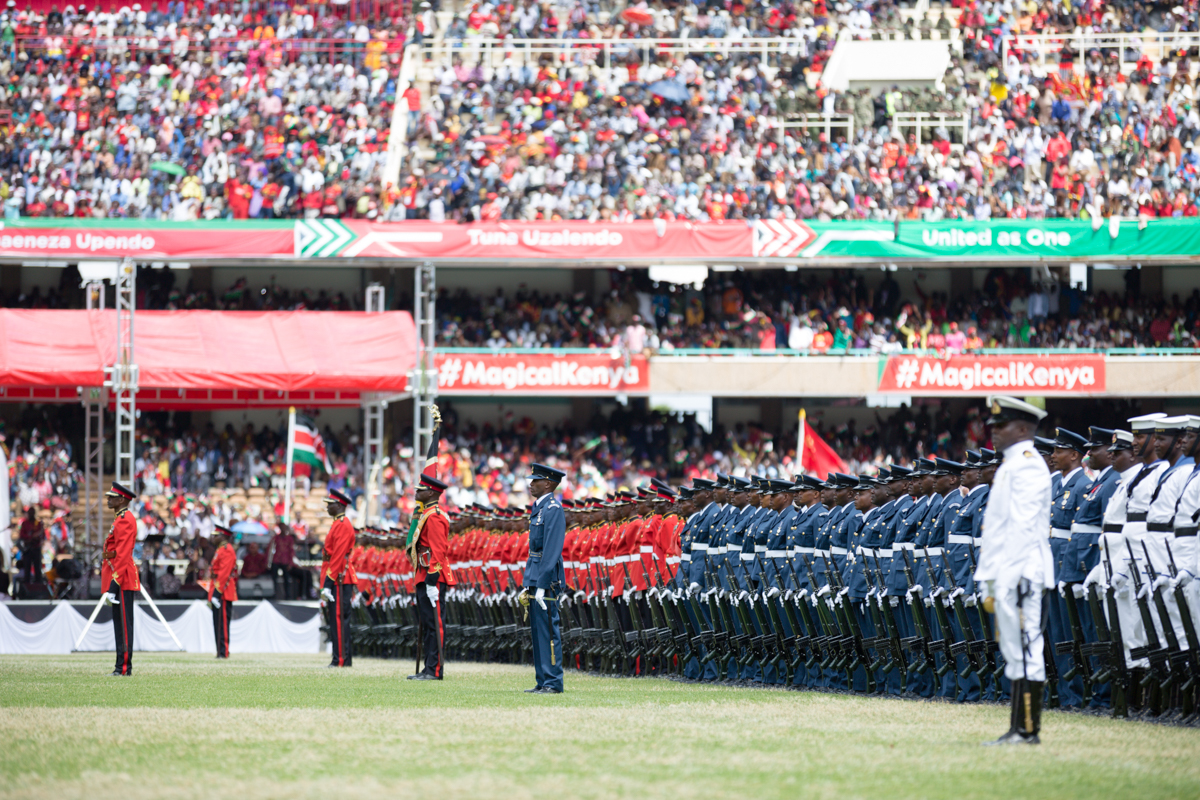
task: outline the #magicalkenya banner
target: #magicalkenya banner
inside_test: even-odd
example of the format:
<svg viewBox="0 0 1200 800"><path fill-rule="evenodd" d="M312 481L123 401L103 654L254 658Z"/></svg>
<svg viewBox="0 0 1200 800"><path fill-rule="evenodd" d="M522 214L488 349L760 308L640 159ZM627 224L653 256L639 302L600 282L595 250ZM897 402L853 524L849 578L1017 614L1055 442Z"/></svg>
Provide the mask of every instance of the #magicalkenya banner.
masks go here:
<svg viewBox="0 0 1200 800"><path fill-rule="evenodd" d="M913 395L942 394L977 395L1002 394L1076 394L1083 395L1104 393L1105 389L1105 361L1102 355L1083 354L1076 355L979 355L958 355L945 358L909 356L890 356L883 364L879 384L879 392L895 392Z"/></svg>

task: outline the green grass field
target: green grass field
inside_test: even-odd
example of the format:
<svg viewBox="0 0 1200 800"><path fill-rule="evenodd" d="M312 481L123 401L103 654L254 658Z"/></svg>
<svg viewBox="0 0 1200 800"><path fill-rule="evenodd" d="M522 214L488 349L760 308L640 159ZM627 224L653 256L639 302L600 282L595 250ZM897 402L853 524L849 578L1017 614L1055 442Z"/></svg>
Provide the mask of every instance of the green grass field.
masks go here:
<svg viewBox="0 0 1200 800"><path fill-rule="evenodd" d="M112 656L82 655L0 659L0 797L11 798L381 798L796 798L1195 798L1200 796L1200 731L1061 713L1047 713L1040 748L980 748L1007 727L1006 708L685 684L664 680L598 678L567 673L567 694L531 697L532 669L452 663L444 683L403 681L409 662L360 660L352 670L326 670L321 656L241 656L223 664L210 657L137 653L133 678L108 678Z"/></svg>

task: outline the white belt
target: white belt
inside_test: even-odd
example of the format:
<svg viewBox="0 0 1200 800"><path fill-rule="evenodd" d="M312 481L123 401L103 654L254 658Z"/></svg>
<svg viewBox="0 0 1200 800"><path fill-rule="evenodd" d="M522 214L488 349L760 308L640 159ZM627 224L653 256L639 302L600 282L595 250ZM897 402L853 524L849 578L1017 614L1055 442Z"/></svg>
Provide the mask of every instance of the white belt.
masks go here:
<svg viewBox="0 0 1200 800"><path fill-rule="evenodd" d="M973 542L976 547L981 547L983 542L983 537L981 536L973 539Z"/></svg>
<svg viewBox="0 0 1200 800"><path fill-rule="evenodd" d="M679 563L683 559L682 555L678 557L667 557L665 560L666 564L670 565ZM690 560L690 557L687 559Z"/></svg>
<svg viewBox="0 0 1200 800"><path fill-rule="evenodd" d="M889 558L893 557L894 553L893 548L881 548L878 552L878 556Z"/></svg>
<svg viewBox="0 0 1200 800"><path fill-rule="evenodd" d="M759 553L763 553L767 552L767 547L764 545L755 545L754 552Z"/></svg>
<svg viewBox="0 0 1200 800"><path fill-rule="evenodd" d="M630 562L632 556L628 555L623 555L617 556L613 559L613 564L621 564Z"/></svg>
<svg viewBox="0 0 1200 800"><path fill-rule="evenodd" d="M1061 539L1070 539L1071 533L1070 529L1052 528L1050 534L1050 538Z"/></svg>
<svg viewBox="0 0 1200 800"><path fill-rule="evenodd" d="M796 547L793 551L797 554L812 554L815 552L815 548L811 547Z"/></svg>
<svg viewBox="0 0 1200 800"><path fill-rule="evenodd" d="M500 567L501 563L499 560L492 560L487 562L487 566L490 568L496 568Z"/></svg>
<svg viewBox="0 0 1200 800"><path fill-rule="evenodd" d="M816 548L814 548L813 553L819 556L829 556L831 551Z"/></svg>
<svg viewBox="0 0 1200 800"><path fill-rule="evenodd" d="M973 543L973 539L970 535L952 534L947 535L947 544L964 544L969 545Z"/></svg>
<svg viewBox="0 0 1200 800"><path fill-rule="evenodd" d="M894 548L902 550L915 550L915 543L906 543L902 542L900 543L895 543Z"/></svg>
<svg viewBox="0 0 1200 800"><path fill-rule="evenodd" d="M512 571L517 568L516 565L510 564L503 564L499 567L501 571Z"/></svg>
<svg viewBox="0 0 1200 800"><path fill-rule="evenodd" d="M576 569L576 562L570 561L564 561L564 569Z"/></svg>
<svg viewBox="0 0 1200 800"><path fill-rule="evenodd" d="M944 551L942 547L931 547L925 549L925 555L930 556L928 557L941 556Z"/></svg>
<svg viewBox="0 0 1200 800"><path fill-rule="evenodd" d="M859 546L859 552L865 555L870 555L874 556L878 554L877 548Z"/></svg>
<svg viewBox="0 0 1200 800"><path fill-rule="evenodd" d="M1070 530L1073 533L1077 532L1087 534L1098 534L1102 533L1102 529L1100 526L1087 524L1073 523Z"/></svg>
<svg viewBox="0 0 1200 800"><path fill-rule="evenodd" d="M771 558L788 558L788 551L784 550L766 550L766 557Z"/></svg>
<svg viewBox="0 0 1200 800"><path fill-rule="evenodd" d="M601 556L594 556L589 558L589 563L604 563L607 561Z"/></svg>
<svg viewBox="0 0 1200 800"><path fill-rule="evenodd" d="M641 545L640 548L640 553L653 553L653 546Z"/></svg>
<svg viewBox="0 0 1200 800"><path fill-rule="evenodd" d="M697 542L693 542L691 545L692 552L701 552L699 553L707 552L709 548L708 544L704 543Z"/></svg>
<svg viewBox="0 0 1200 800"><path fill-rule="evenodd" d="M843 556L848 555L848 550L845 548L835 546L831 546L831 551L832 555L837 556Z"/></svg>
<svg viewBox="0 0 1200 800"><path fill-rule="evenodd" d="M691 554L687 553L683 553L679 558L680 561L686 562L690 562L692 559ZM668 563L672 563L670 559L668 559Z"/></svg>
<svg viewBox="0 0 1200 800"><path fill-rule="evenodd" d="M713 548L713 552L721 555L726 554L730 551L730 547L727 545L723 545Z"/></svg>
<svg viewBox="0 0 1200 800"><path fill-rule="evenodd" d="M915 547L913 549L913 556L916 558L920 558L926 556L926 548L920 547L921 548Z"/></svg>
<svg viewBox="0 0 1200 800"><path fill-rule="evenodd" d="M741 560L746 561L752 561L756 558L754 553L741 552L739 555Z"/></svg>
<svg viewBox="0 0 1200 800"><path fill-rule="evenodd" d="M414 577L414 573L407 573L401 576L401 580L407 581Z"/></svg>

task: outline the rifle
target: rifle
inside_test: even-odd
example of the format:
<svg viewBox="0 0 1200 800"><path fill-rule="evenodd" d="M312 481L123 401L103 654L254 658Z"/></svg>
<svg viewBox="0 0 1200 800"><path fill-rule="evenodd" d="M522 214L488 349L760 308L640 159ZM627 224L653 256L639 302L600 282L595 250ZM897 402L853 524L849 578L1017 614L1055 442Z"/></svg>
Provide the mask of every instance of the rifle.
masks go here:
<svg viewBox="0 0 1200 800"><path fill-rule="evenodd" d="M1072 640L1055 643L1054 650L1057 655L1070 655L1072 659L1072 667L1061 676L1063 680L1070 681L1077 676L1082 676L1082 700L1085 705L1089 702L1092 694L1091 670L1085 654L1086 644L1077 602L1072 589L1069 585L1064 599L1072 635Z"/></svg>
<svg viewBox="0 0 1200 800"><path fill-rule="evenodd" d="M879 609L887 627L891 647L900 675L900 683L902 692L907 683L908 664L899 630L890 600L885 594L886 588L883 571L877 554L872 553L880 586L879 601Z"/></svg>
<svg viewBox="0 0 1200 800"><path fill-rule="evenodd" d="M831 617L829 610L822 605L816 588L817 583L811 559L804 558L810 583L813 588L810 594L812 604L817 612L817 616L820 621L820 628L822 635L815 640L823 657L816 666L823 670L834 668L840 657L839 653L841 637L832 634L837 628Z"/></svg>
<svg viewBox="0 0 1200 800"><path fill-rule="evenodd" d="M985 642L974 639L974 630L969 621L962 599L962 591L956 581L952 567L944 551L941 555L944 572L952 588L950 596L952 601L956 619L963 634L963 641L955 643L952 647L955 656L966 655L967 663L963 670L958 673L958 677L965 680L971 674L979 675L982 681L984 671L987 648Z"/></svg>
<svg viewBox="0 0 1200 800"><path fill-rule="evenodd" d="M1160 689L1166 693L1186 671L1187 653L1181 650L1160 586L1152 591L1155 607L1158 613L1166 642L1170 667L1167 679L1160 684ZM1158 581L1158 576L1154 567L1144 540L1141 544L1146 558L1146 570L1152 585Z"/></svg>
<svg viewBox="0 0 1200 800"><path fill-rule="evenodd" d="M1141 593L1142 586L1140 572L1128 537L1125 542L1129 556L1132 576L1134 584L1136 602L1146 635L1147 646L1130 649L1130 657L1134 659L1146 658L1150 664L1150 669L1140 683L1142 688L1150 688L1159 675L1159 686L1170 683L1168 663L1169 659L1169 651L1161 646L1147 600Z"/></svg>
<svg viewBox="0 0 1200 800"><path fill-rule="evenodd" d="M925 614L924 599L921 592L916 592L916 600L913 599L913 589L918 585L915 581L906 548L901 547L901 552L905 576L910 590L907 595L907 600L918 636L905 639L906 647L916 650L920 663L916 659L908 667L909 671L916 671L921 674L936 668L936 661L934 657L934 645L928 620Z"/></svg>
<svg viewBox="0 0 1200 800"><path fill-rule="evenodd" d="M942 587L936 585L936 573L927 549L924 555L929 580L934 586L930 594L930 599L943 637L933 644L939 645L939 649L943 654L944 664L934 672L939 678L943 677L949 672L954 671L957 675L955 654L952 640L952 628L944 605L941 601Z"/></svg>
<svg viewBox="0 0 1200 800"><path fill-rule="evenodd" d="M877 657L870 667L871 671L882 670L885 675L895 669L897 664L895 651L892 647L892 638L879 606L882 597L874 579L867 558L865 548L860 554L863 559L863 570L864 578L869 588L864 603L870 615L877 635L872 641L872 646L876 651Z"/></svg>
<svg viewBox="0 0 1200 800"><path fill-rule="evenodd" d="M848 597L848 590L843 581L840 571L829 561L829 557L821 554L825 561L831 587L837 590L835 597L829 602L842 622L844 649L847 655L845 668L848 674L848 686L852 689L854 672L861 667L866 669L871 663L871 658L867 650L862 631L852 607L844 598ZM873 674L868 671L866 677L867 693L874 693L876 687Z"/></svg>
<svg viewBox="0 0 1200 800"><path fill-rule="evenodd" d="M1190 716L1195 710L1195 699L1193 692L1200 677L1200 637L1198 637L1186 595L1182 586L1174 585L1174 593L1188 645L1184 651L1186 655L1187 679L1179 688L1183 705L1182 711L1184 716ZM1169 559L1170 577L1174 583L1178 580L1178 572L1169 541L1164 541Z"/></svg>
<svg viewBox="0 0 1200 800"><path fill-rule="evenodd" d="M992 625L991 615L982 609L977 603L976 607L980 622L983 639L987 646L986 655L987 665L997 693L1001 693L1002 689L1001 678L1005 668L998 664L996 656L999 650L999 644ZM977 564L974 552L974 546L970 545L967 550L968 555L972 565L972 576L977 570Z"/></svg>
<svg viewBox="0 0 1200 800"><path fill-rule="evenodd" d="M1092 677L1093 683L1111 682L1111 702L1114 717L1124 718L1128 716L1128 702L1129 672L1126 665L1124 649L1114 591L1111 586L1106 589L1105 597L1111 619L1106 620L1105 612L1101 605L1096 584L1089 586L1089 599L1096 625L1098 641L1093 652L1102 657L1102 665ZM1105 552L1106 579L1111 582L1112 566L1107 546Z"/></svg>

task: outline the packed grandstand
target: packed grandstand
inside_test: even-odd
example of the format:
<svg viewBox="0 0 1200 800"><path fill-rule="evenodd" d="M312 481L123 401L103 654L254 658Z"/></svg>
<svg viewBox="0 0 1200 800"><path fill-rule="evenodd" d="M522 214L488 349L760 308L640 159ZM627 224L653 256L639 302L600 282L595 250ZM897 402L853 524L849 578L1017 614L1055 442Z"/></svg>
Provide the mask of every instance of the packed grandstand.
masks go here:
<svg viewBox="0 0 1200 800"><path fill-rule="evenodd" d="M1173 217L1197 215L1196 3L955 2L937 9L880 3L641 3L622 8L606 3L477 3L437 8L384 4L188 3L19 7L14 0L0 16L0 128L0 196L7 216L114 217L175 220L279 217L446 220L813 219L822 220ZM950 57L945 73L930 85L838 90L822 83L822 72L838 40L946 41ZM398 121L411 145L394 186L383 182L388 138ZM802 122L812 113L848 123L832 129ZM1033 47L1020 36L1061 33L1062 38ZM911 127L913 114L928 116L924 129ZM414 59L410 79L401 76L404 59Z"/></svg>

